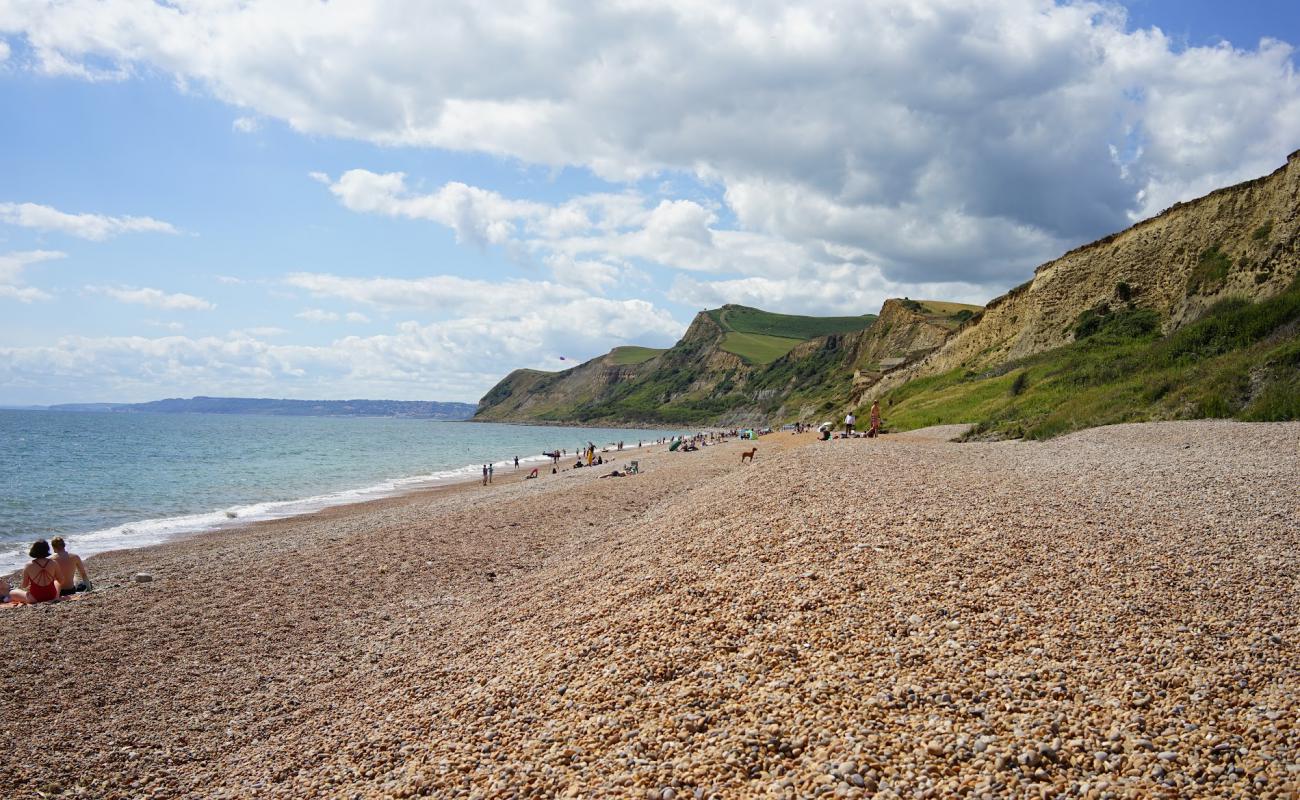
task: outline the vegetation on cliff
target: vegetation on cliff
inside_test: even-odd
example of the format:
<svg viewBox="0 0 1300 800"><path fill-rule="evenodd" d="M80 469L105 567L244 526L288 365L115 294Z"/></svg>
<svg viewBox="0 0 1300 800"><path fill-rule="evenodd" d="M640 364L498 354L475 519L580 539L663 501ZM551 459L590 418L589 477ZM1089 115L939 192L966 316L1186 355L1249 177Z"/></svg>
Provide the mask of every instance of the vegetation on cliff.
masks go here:
<svg viewBox="0 0 1300 800"><path fill-rule="evenodd" d="M976 423L972 436L1046 438L1086 427L1134 421L1227 417L1256 421L1300 419L1300 282L1297 278L1284 293L1258 302L1226 298L1210 308L1200 319L1167 335L1160 335L1161 320L1152 310L1130 305L1119 308L1097 307L1081 313L1075 327L1076 340L1068 345L1006 363L982 374L960 368L911 381L883 395L891 428L904 429L959 422Z"/></svg>
<svg viewBox="0 0 1300 800"><path fill-rule="evenodd" d="M728 305L706 312L726 333L721 344L721 349L739 356L751 364L768 364L785 355L802 342L821 337L866 329L876 319L874 314L850 317L814 317L779 314L739 305Z"/></svg>
<svg viewBox="0 0 1300 800"><path fill-rule="evenodd" d="M719 424L729 421L765 421L770 415L784 416L783 402L792 392L822 394L832 375L821 367L832 365L825 356L808 360L803 351L835 352L841 339L864 333L877 318L874 314L845 317L813 317L779 314L737 305L701 312L680 341L667 350L623 346L565 372L551 373L519 369L493 388L480 403L476 419L596 423ZM838 391L833 402L841 405L851 399L852 368L832 372Z"/></svg>
<svg viewBox="0 0 1300 800"><path fill-rule="evenodd" d="M664 353L665 349L637 346L621 346L613 349L606 357L611 365L628 366L641 364Z"/></svg>

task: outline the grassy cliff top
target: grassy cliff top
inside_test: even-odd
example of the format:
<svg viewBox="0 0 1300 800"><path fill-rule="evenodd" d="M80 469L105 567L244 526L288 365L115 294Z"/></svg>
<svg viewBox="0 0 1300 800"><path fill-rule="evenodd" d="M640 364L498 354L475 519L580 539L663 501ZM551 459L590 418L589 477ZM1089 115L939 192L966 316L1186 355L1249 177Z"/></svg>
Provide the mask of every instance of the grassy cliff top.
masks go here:
<svg viewBox="0 0 1300 800"><path fill-rule="evenodd" d="M730 331L725 336L720 346L722 350L737 355L754 364L768 364L784 355L805 340L801 339Z"/></svg>
<svg viewBox="0 0 1300 800"><path fill-rule="evenodd" d="M607 357L607 362L613 365L622 366L641 364L665 352L665 348L655 348L636 346L620 346L612 349Z"/></svg>
<svg viewBox="0 0 1300 800"><path fill-rule="evenodd" d="M779 314L738 305L727 305L707 312L725 331L791 339L797 342L837 333L845 333L866 328L877 318L874 314L845 317L819 317Z"/></svg>
<svg viewBox="0 0 1300 800"><path fill-rule="evenodd" d="M847 317L820 317L780 314L738 305L726 305L706 312L726 333L720 346L722 350L735 354L754 364L768 364L784 355L801 342L827 335L852 332L869 327L875 321L877 314Z"/></svg>
<svg viewBox="0 0 1300 800"><path fill-rule="evenodd" d="M935 315L946 316L958 314L963 311L978 312L984 307L978 305L941 301L926 301L918 301L924 313Z"/></svg>

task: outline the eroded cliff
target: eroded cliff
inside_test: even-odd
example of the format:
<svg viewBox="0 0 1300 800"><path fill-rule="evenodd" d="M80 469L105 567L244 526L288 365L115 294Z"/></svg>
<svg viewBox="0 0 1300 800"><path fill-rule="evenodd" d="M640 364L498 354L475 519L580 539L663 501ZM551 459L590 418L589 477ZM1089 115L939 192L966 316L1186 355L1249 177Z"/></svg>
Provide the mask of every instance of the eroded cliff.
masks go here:
<svg viewBox="0 0 1300 800"><path fill-rule="evenodd" d="M1075 322L1088 310L1132 305L1158 314L1164 334L1196 320L1208 307L1225 298L1256 300L1280 294L1296 276L1300 258L1300 151L1290 155L1286 165L1267 176L1222 189L1193 201L1177 204L1159 215L1066 254L1037 268L1031 281L988 303L984 312L928 356L865 387L862 402L913 379L960 368L980 370L1073 342Z"/></svg>

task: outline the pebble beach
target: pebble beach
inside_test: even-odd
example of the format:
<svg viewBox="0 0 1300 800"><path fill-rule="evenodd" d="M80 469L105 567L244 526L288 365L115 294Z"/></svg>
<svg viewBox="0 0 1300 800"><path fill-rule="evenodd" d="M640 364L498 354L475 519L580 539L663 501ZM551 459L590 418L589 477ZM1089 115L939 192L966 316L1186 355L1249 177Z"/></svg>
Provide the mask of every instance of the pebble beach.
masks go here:
<svg viewBox="0 0 1300 800"><path fill-rule="evenodd" d="M1297 797L1300 773L1300 425L1201 421L1110 426L1042 442L954 443L955 426L829 443L779 432L760 439L755 463L740 464L741 441L689 453L637 452L642 474L599 480L611 467L453 487L96 556L87 562L98 590L74 602L0 611L0 718L7 741L0 757L0 797L468 797L799 798L998 798Z"/></svg>

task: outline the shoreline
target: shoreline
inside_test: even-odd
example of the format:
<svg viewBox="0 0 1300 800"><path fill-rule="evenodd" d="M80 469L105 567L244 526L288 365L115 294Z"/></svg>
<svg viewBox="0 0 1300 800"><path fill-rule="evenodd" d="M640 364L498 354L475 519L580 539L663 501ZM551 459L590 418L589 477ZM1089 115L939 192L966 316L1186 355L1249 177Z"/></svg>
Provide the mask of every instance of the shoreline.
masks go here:
<svg viewBox="0 0 1300 800"><path fill-rule="evenodd" d="M0 612L0 646L10 657L0 693L0 718L15 724L46 708L43 736L14 737L0 760L0 794L20 796L360 797L619 796L696 798L839 796L1289 796L1300 788L1300 637L1291 590L1300 580L1300 510L1294 504L1300 424L1204 421L1109 426L1047 441L951 444L949 427L867 439L815 441L814 434L761 436L754 463L738 459L753 443L734 440L691 453L637 452L642 475L602 480L602 468L478 487L462 484L95 557L91 576L106 587L75 601ZM131 583L134 571L150 571L153 582Z"/></svg>
<svg viewBox="0 0 1300 800"><path fill-rule="evenodd" d="M217 533L260 523L311 517L334 508L362 505L462 485L476 485L482 481L475 464L435 471L427 475L413 475L384 479L372 485L342 489L285 500L267 500L238 503L219 509L135 520L96 530L60 534L69 542L69 550L77 553L88 552L87 560L105 553L143 549L194 536ZM85 541L103 538L128 539L133 536L142 537L140 544L116 543L102 549ZM534 466L549 465L550 459L540 454L520 458L519 469L526 471ZM623 451L598 449L598 454L642 452L656 445L652 440L641 446L625 444ZM15 566L0 565L0 577L12 578L20 573L27 559L23 555ZM492 462L496 470L495 482L499 482L506 471L515 472L512 458ZM21 550L25 550L30 541L23 541Z"/></svg>
<svg viewBox="0 0 1300 800"><path fill-rule="evenodd" d="M541 420L489 419L480 419L472 417L455 421L460 422L547 427L565 427L595 429L616 429L639 430L662 429L666 423L606 422L602 421L598 424L591 422L576 422ZM709 424L701 427L679 424L679 430L692 433L729 431L737 427L755 427L753 426L736 426L728 427Z"/></svg>

